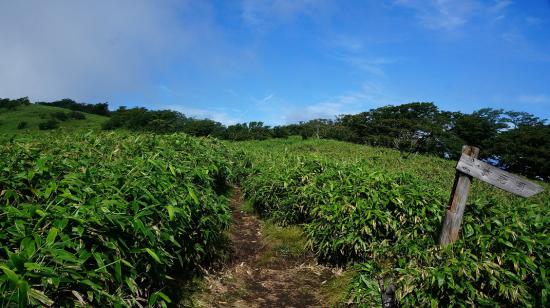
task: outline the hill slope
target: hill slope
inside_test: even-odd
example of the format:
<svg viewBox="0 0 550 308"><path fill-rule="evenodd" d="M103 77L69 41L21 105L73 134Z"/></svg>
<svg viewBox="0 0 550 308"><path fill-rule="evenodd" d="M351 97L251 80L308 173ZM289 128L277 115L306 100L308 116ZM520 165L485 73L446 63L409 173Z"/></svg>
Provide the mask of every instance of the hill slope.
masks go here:
<svg viewBox="0 0 550 308"><path fill-rule="evenodd" d="M52 119L52 115L59 112L68 113L72 110L62 108L32 104L27 106L20 106L13 110L9 110L4 108L0 108L0 134L25 133L39 131L38 127L39 123ZM84 113L86 119L78 120L72 118L66 121L60 121L59 129L66 131L83 130L97 130L101 128L101 124L107 120L107 117L92 114ZM22 129L17 129L20 122L25 122L27 123L26 127Z"/></svg>

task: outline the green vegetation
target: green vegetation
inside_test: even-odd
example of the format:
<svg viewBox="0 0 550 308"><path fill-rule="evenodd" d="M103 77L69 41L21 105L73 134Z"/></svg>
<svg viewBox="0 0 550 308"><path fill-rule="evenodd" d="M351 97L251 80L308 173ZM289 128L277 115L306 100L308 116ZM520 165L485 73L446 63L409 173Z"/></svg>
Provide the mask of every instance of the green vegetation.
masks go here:
<svg viewBox="0 0 550 308"><path fill-rule="evenodd" d="M83 112L93 114L104 116L109 116L110 114L107 103L88 104L86 103L78 103L73 100L66 98L68 99L63 99L58 101L48 102L36 102L36 104L47 106L57 107L61 108L68 109L79 112Z"/></svg>
<svg viewBox="0 0 550 308"><path fill-rule="evenodd" d="M265 251L262 256L264 263L268 263L273 259L287 259L300 258L307 252L306 245L306 241L303 230L300 226L289 226L283 227L269 222L262 225L262 229L263 239L265 247Z"/></svg>
<svg viewBox="0 0 550 308"><path fill-rule="evenodd" d="M0 122L3 122L0 126L0 134L17 134L35 132L39 130L39 124L54 120L58 122L58 126L65 132L74 131L101 130L101 125L109 118L102 116L90 114L85 114L81 112L76 113L62 108L31 104L26 105L19 105L11 109L5 108L0 108ZM23 127L21 123L27 123Z"/></svg>
<svg viewBox="0 0 550 308"><path fill-rule="evenodd" d="M230 153L219 142L180 135L155 136L142 134L106 133L90 134L43 134L38 138L30 138L26 141L8 141L0 144L0 204L2 208L0 216L0 269L0 306L21 305L88 305L97 306L120 305L164 305L170 302L168 287L175 277L182 277L222 255L225 242L224 231L229 221L228 199L224 197L225 185L231 175Z"/></svg>
<svg viewBox="0 0 550 308"><path fill-rule="evenodd" d="M396 283L398 300L402 306L458 305L547 305L550 288L546 276L550 258L549 214L550 196L547 185L543 193L528 199L520 199L476 180L467 207L460 241L445 248L438 248L435 241L453 180L453 162L431 157L414 155L404 160L398 151L327 141L270 140L262 142L237 143L253 158L249 175L241 184L245 194L260 214L283 225L303 224L309 244L321 260L356 267L359 271L349 296L358 303L371 303L379 299L377 277Z"/></svg>
<svg viewBox="0 0 550 308"><path fill-rule="evenodd" d="M218 122L207 119L197 119L186 116L180 112L169 110L149 110L137 107L128 109L125 107L122 107L111 113L111 118L102 125L103 129L108 130L122 128L134 131L162 133L184 132L193 136L211 136L221 139L237 141L248 140L263 140L273 137L272 131L269 126L265 126L262 122L254 122L231 125L227 127Z"/></svg>
<svg viewBox="0 0 550 308"><path fill-rule="evenodd" d="M407 157L413 153L423 153L445 158L455 159L460 156L460 150L464 143L482 148L481 158L503 169L541 180L550 180L550 126L546 121L526 112L507 111L500 109L483 108L468 114L441 110L432 102L416 102L394 106L390 105L355 114L340 115L335 120L319 119L282 126L269 127L258 121L227 126L209 119L196 119L172 110L151 110L141 107L127 108L123 106L112 112L108 108L108 103L89 104L76 102L70 99L64 99L59 101L35 103L41 106L61 107L73 111L69 113L59 111L48 114L52 119L62 122L72 119L82 120L86 118L83 112L111 117L101 122L101 127L106 130L122 129L141 132L166 133L183 132L193 136L210 136L230 141L261 140L272 138L286 138L292 135L300 135L304 140L309 138L330 139L398 149L403 157ZM27 97L13 100L0 98L0 111L8 112L32 105ZM56 129L58 124L47 119L41 122L42 130ZM5 114L5 118L12 119L19 118L19 122L28 120L19 115ZM9 132L15 125L4 127L3 132ZM0 117L0 126L4 125ZM95 121L88 121L88 125Z"/></svg>
<svg viewBox="0 0 550 308"><path fill-rule="evenodd" d="M548 167L548 126L525 114L517 114L486 110L456 119L453 132L427 134L415 142L416 131L429 124L439 128L439 112L419 104L426 111L407 119L411 130L389 130L385 112L410 115L408 109L397 112L391 108L375 111L376 117L365 117L376 130L396 138L379 140L383 148L309 137L352 138L342 122L318 122L311 132L302 131L302 137L231 143L168 132L185 131L235 140L264 139L276 134L286 138L287 128L269 128L258 122L224 127L208 120L196 120L171 111L150 111L138 109L118 109L110 118L49 106L28 104L23 99L0 108L0 229L0 302L4 305L110 305L166 305L178 295L173 289L174 277L186 277L224 254L229 213L226 183L239 183L247 199L246 208L268 219L263 232L270 252L290 259L312 250L320 261L350 267L352 275L333 282L335 286L346 285L346 297L340 293L326 294L333 301L349 301L367 305L379 302L378 280L395 283L397 299L402 306L502 305L547 306L550 289L546 272L550 265L550 186L543 182L546 191L525 200L474 180L459 241L442 249L434 244L453 181L455 162L438 157L444 152L429 152L432 156L418 154L417 148L441 148L436 143L448 137L462 144L461 129L486 120L471 137L485 143L481 155L503 158L495 163L530 176L543 175ZM38 132L39 124L51 121L61 128L52 132ZM368 125L351 116L349 125ZM127 130L98 131L102 126ZM11 138L17 132L34 132ZM433 119L424 123L415 116ZM374 138L367 129L365 139ZM386 147L391 140L396 150ZM147 131L164 132L157 136ZM332 128L324 132L321 125Z"/></svg>

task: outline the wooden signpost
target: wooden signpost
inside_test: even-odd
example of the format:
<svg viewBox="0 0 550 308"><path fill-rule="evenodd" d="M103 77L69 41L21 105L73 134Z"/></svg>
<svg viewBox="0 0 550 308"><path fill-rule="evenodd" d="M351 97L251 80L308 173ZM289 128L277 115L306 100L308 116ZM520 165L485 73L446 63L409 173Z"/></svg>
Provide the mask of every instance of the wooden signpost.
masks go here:
<svg viewBox="0 0 550 308"><path fill-rule="evenodd" d="M456 167L457 171L448 207L443 221L439 238L439 245L445 245L453 242L458 239L460 227L464 212L472 178L474 177L509 192L525 197L529 197L543 191L543 187L495 167L477 159L479 152L478 148L470 146L464 146L461 157Z"/></svg>

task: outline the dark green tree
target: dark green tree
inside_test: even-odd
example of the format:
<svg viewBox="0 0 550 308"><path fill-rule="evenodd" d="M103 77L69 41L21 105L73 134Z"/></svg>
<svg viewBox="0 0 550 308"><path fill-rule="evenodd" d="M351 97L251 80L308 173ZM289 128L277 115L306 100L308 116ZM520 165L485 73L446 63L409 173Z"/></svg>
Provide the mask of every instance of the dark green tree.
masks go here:
<svg viewBox="0 0 550 308"><path fill-rule="evenodd" d="M497 165L511 172L515 172L532 178L536 178L547 181L550 180L550 125L537 124L539 125L520 125L515 128L502 132L497 136L490 150L490 154Z"/></svg>

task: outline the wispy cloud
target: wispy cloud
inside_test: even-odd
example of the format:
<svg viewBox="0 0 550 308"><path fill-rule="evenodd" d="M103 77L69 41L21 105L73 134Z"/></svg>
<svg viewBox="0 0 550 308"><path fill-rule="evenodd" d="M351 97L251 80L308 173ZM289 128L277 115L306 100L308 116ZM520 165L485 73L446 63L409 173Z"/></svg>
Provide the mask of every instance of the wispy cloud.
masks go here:
<svg viewBox="0 0 550 308"><path fill-rule="evenodd" d="M301 16L316 16L320 9L322 9L326 1L324 0L243 0L241 4L241 16L246 25L254 29L260 31L265 31L265 29L273 26L280 22L289 22Z"/></svg>
<svg viewBox="0 0 550 308"><path fill-rule="evenodd" d="M424 26L431 29L441 29L449 31L458 29L466 24L480 6L476 1L470 0L396 0L394 4L405 7L413 10L415 14L415 18Z"/></svg>
<svg viewBox="0 0 550 308"><path fill-rule="evenodd" d="M508 9L513 3L511 0L502 0L498 1L495 1L494 4L490 5L486 8L486 10L489 16L490 21L493 23L497 22L506 18Z"/></svg>
<svg viewBox="0 0 550 308"><path fill-rule="evenodd" d="M396 63L397 59L382 57L377 58L359 57L355 57L345 57L341 59L354 67L362 70L377 76L381 77L386 75L384 68L386 65Z"/></svg>
<svg viewBox="0 0 550 308"><path fill-rule="evenodd" d="M415 17L420 24L430 29L438 30L453 31L458 30L467 25L474 18L478 17L491 23L495 23L507 17L508 9L512 6L513 2L509 0L481 1L477 0L396 0L394 3L399 6L408 8L414 11Z"/></svg>
<svg viewBox="0 0 550 308"><path fill-rule="evenodd" d="M285 123L292 123L300 121L305 121L318 118L325 118L332 119L339 115L362 112L375 107L384 105L401 103L401 100L385 93L384 87L370 83L366 83L358 90L349 92L345 94L338 96L300 108L296 108L290 111L284 118Z"/></svg>
<svg viewBox="0 0 550 308"><path fill-rule="evenodd" d="M360 38L355 36L344 34L338 34L331 38L325 40L324 43L329 46L338 48L351 53L356 53L361 51L364 49L365 45L364 41Z"/></svg>
<svg viewBox="0 0 550 308"><path fill-rule="evenodd" d="M550 96L542 94L539 94L535 95L522 95L518 96L518 101L522 103L529 104L549 104L550 102Z"/></svg>
<svg viewBox="0 0 550 308"><path fill-rule="evenodd" d="M272 93L262 98L258 99L254 98L252 99L256 104L257 105L261 106L264 105L274 98L275 94L276 93Z"/></svg>
<svg viewBox="0 0 550 308"><path fill-rule="evenodd" d="M242 122L240 118L236 117L233 115L222 109L206 109L176 105L166 106L166 109L169 109L181 112L187 116L193 117L198 119L202 119L207 118L221 123L225 125L230 125Z"/></svg>

